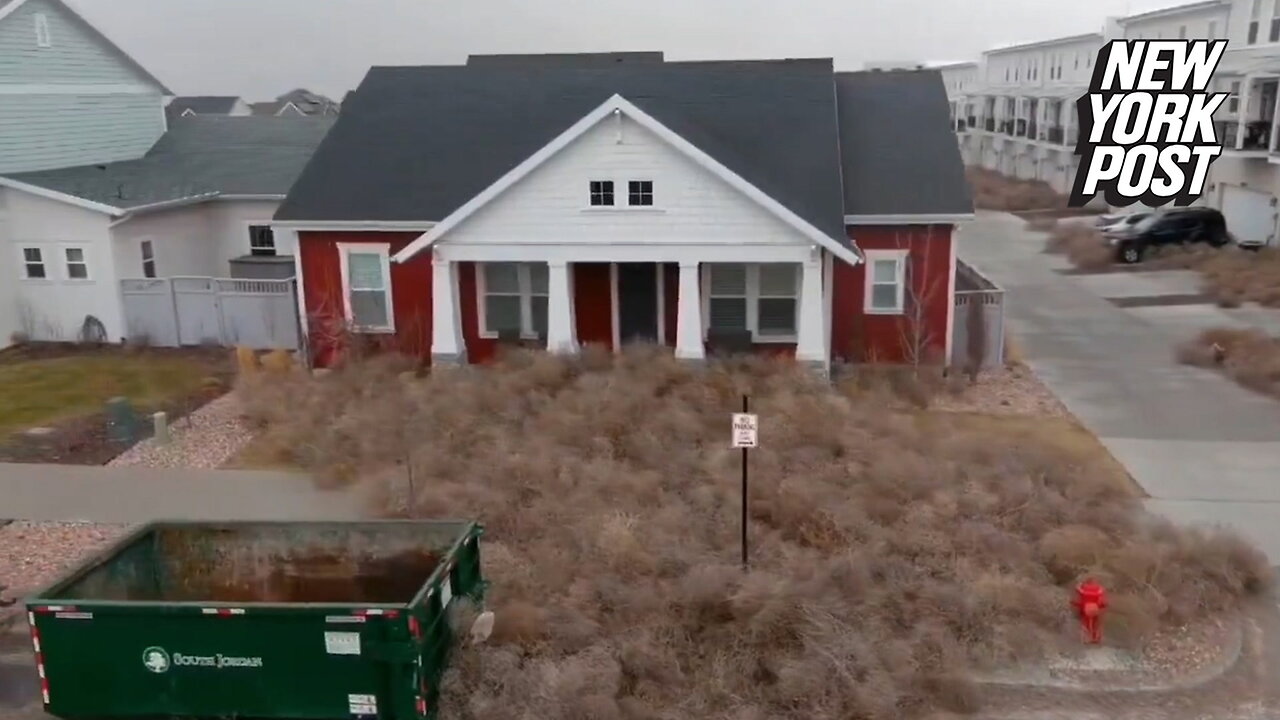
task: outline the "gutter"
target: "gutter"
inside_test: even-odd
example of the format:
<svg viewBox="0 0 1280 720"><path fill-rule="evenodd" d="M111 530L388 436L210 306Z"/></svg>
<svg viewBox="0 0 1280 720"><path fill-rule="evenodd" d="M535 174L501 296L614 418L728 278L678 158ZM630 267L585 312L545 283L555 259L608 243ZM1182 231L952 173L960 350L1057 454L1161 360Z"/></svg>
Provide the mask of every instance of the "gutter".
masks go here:
<svg viewBox="0 0 1280 720"><path fill-rule="evenodd" d="M111 223L109 227L114 228L127 222L138 215L206 202L218 198L220 193L212 192L193 196L132 207L125 210L123 216Z"/></svg>

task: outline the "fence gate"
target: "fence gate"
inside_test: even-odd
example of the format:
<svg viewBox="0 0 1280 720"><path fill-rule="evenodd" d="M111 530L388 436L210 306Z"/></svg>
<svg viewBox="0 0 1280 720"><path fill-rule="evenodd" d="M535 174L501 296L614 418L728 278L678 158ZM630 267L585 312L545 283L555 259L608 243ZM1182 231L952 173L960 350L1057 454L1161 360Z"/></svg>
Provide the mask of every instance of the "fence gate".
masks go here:
<svg viewBox="0 0 1280 720"><path fill-rule="evenodd" d="M981 369L997 368L1004 364L1005 315L1004 308L1005 292L967 263L958 260L956 270L956 287L952 334L951 365L967 369L980 354L978 365Z"/></svg>
<svg viewBox="0 0 1280 720"><path fill-rule="evenodd" d="M165 279L126 279L121 281L126 330L131 341L159 346L187 346L203 344L241 345L257 349L297 349L299 345L298 313L294 280L252 280L203 277L174 277Z"/></svg>

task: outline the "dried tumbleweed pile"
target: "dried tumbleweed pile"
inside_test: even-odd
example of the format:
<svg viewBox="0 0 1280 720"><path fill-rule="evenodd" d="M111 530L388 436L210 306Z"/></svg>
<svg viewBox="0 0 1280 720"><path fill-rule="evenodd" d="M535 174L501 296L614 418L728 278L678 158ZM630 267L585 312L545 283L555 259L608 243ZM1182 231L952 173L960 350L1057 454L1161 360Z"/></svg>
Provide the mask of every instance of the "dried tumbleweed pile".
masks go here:
<svg viewBox="0 0 1280 720"><path fill-rule="evenodd" d="M1046 657L1064 642L1078 642L1066 605L1070 587L1086 573L1097 575L1112 591L1108 638L1137 647L1159 629L1230 609L1271 584L1263 555L1232 536L1180 529L1144 514L1128 486L1043 447L959 430L940 431L873 391L844 396L789 363L761 361L693 369L653 350L636 349L617 359L595 350L574 361L521 353L492 368L438 369L416 380L393 358L358 363L319 379L300 373L244 386L246 409L293 458L339 482L361 478L382 488L388 510L402 505L406 462L412 466L418 516L477 517L488 526L483 553L497 624L487 644L462 648L445 683L445 718L902 718L936 708L965 712L981 704L981 691L966 677L969 670ZM729 448L729 416L745 391L761 418L761 448L752 454L752 572L736 566L739 547L738 453Z"/></svg>

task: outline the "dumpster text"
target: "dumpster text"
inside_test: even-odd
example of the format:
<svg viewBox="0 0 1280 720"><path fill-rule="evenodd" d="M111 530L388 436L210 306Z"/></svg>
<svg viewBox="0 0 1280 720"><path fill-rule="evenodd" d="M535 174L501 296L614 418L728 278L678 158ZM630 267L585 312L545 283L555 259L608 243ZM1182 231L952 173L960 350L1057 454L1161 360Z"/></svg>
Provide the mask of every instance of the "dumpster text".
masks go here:
<svg viewBox="0 0 1280 720"><path fill-rule="evenodd" d="M213 667L217 668L238 667L257 668L263 666L262 657L240 657L217 654L210 656L198 656L173 653L173 666Z"/></svg>

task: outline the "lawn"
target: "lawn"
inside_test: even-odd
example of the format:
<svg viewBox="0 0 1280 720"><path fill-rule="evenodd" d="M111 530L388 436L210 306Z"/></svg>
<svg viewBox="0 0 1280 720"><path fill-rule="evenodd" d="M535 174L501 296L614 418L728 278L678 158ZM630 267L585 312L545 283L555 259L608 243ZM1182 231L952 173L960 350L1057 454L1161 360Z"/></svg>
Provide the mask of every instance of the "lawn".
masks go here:
<svg viewBox="0 0 1280 720"><path fill-rule="evenodd" d="M50 358L19 358L9 361L0 360L0 436L35 426L44 426L103 411L105 402L114 397L125 396L137 409L157 408L168 400L197 393L211 373L209 364L189 356L175 353L129 352L119 350L90 352Z"/></svg>

